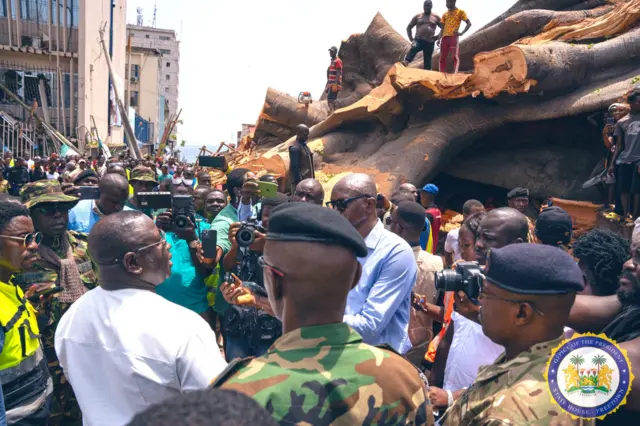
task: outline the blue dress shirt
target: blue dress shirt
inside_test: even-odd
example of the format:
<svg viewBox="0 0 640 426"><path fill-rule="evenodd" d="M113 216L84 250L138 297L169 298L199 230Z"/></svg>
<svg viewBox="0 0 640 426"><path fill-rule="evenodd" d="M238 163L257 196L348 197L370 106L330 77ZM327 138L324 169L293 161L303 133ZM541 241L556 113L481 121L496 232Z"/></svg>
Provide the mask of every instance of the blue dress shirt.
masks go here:
<svg viewBox="0 0 640 426"><path fill-rule="evenodd" d="M348 294L344 321L361 335L365 343L372 345L388 344L401 353L406 353L411 347L408 337L408 327L410 312L411 292L417 277L417 266L413 252L409 244L395 234L384 229L383 223L379 222L364 240L369 251L367 257L358 259L362 266L362 275L358 283Z"/></svg>
<svg viewBox="0 0 640 426"><path fill-rule="evenodd" d="M88 234L92 228L102 217L94 211L95 204L95 200L81 200L74 208L69 211L68 229L70 230ZM125 206L122 211L133 210L126 206Z"/></svg>

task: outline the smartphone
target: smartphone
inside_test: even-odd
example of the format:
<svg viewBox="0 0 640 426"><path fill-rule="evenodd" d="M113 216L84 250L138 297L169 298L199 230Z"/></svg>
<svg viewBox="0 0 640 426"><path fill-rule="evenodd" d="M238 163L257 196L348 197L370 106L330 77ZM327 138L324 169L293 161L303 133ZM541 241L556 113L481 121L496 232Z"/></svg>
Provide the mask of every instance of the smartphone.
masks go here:
<svg viewBox="0 0 640 426"><path fill-rule="evenodd" d="M202 231L201 235L201 239L203 252L205 258L210 259L215 259L217 256L217 231L212 229Z"/></svg>
<svg viewBox="0 0 640 426"><path fill-rule="evenodd" d="M65 288L56 286L37 293L28 298L28 300L34 303L38 302L39 301L41 296L46 296L59 293L65 290L63 289Z"/></svg>
<svg viewBox="0 0 640 426"><path fill-rule="evenodd" d="M220 169L224 168L225 164L225 157L221 156L198 156L198 162L199 166Z"/></svg>
<svg viewBox="0 0 640 426"><path fill-rule="evenodd" d="M277 184L270 182L265 182L259 181L258 184L260 191L261 196L264 198L274 198L277 196L278 186Z"/></svg>
<svg viewBox="0 0 640 426"><path fill-rule="evenodd" d="M137 195L139 203L141 208L158 209L168 209L172 207L172 197L170 192L148 192L144 193L140 193Z"/></svg>
<svg viewBox="0 0 640 426"><path fill-rule="evenodd" d="M80 200L96 200L100 198L100 192L99 187L95 186L78 186L77 189L77 193Z"/></svg>
<svg viewBox="0 0 640 426"><path fill-rule="evenodd" d="M615 118L611 116L608 116L606 120L606 124L609 125L615 125Z"/></svg>

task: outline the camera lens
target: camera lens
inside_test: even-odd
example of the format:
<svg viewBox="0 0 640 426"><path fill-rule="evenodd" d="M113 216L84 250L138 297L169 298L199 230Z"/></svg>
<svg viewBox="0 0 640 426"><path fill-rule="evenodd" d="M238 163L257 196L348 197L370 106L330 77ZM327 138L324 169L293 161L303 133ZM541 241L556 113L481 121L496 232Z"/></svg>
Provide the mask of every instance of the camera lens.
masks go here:
<svg viewBox="0 0 640 426"><path fill-rule="evenodd" d="M244 247L248 247L252 245L255 240L254 234L252 229L248 229L244 228L239 230L236 235L236 238L239 246Z"/></svg>
<svg viewBox="0 0 640 426"><path fill-rule="evenodd" d="M188 224L188 218L184 216L181 215L176 217L174 221L174 225L178 228L183 229L181 228L186 228Z"/></svg>
<svg viewBox="0 0 640 426"><path fill-rule="evenodd" d="M457 285L455 285L461 281L461 276L454 271L446 270L435 273L435 288L447 291L452 291L456 290Z"/></svg>

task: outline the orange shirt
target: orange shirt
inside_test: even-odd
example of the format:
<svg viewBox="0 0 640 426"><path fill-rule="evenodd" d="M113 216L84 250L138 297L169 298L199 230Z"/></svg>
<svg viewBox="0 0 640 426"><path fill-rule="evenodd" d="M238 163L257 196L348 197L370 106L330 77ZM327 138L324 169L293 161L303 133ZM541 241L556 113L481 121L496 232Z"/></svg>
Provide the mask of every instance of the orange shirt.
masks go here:
<svg viewBox="0 0 640 426"><path fill-rule="evenodd" d="M456 8L455 10L446 12L441 20L444 22L443 37L455 36L459 29L462 21L467 21L468 17L464 11Z"/></svg>

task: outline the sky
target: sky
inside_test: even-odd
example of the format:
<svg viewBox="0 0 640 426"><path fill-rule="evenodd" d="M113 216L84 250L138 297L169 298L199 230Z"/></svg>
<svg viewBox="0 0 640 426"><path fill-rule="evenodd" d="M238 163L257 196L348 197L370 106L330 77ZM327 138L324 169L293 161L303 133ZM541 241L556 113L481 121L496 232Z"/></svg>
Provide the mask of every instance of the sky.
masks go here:
<svg viewBox="0 0 640 426"><path fill-rule="evenodd" d="M329 64L328 48L334 45L339 47L342 40L354 33L364 32L378 10L397 32L406 37L406 24L423 8L420 0L185 0L127 0L127 21L135 24L137 7L142 7L144 25L151 25L156 4L156 27L174 29L180 41L179 107L183 109L178 137L189 145L217 147L220 141L235 142L235 136L242 123L255 123L263 104L268 86L295 96L302 91L311 91L314 99L319 98L326 82L326 70ZM466 11L473 25L471 31L480 28L513 5L516 0L458 0L458 7ZM434 0L434 12L441 15L446 11L445 0Z"/></svg>

